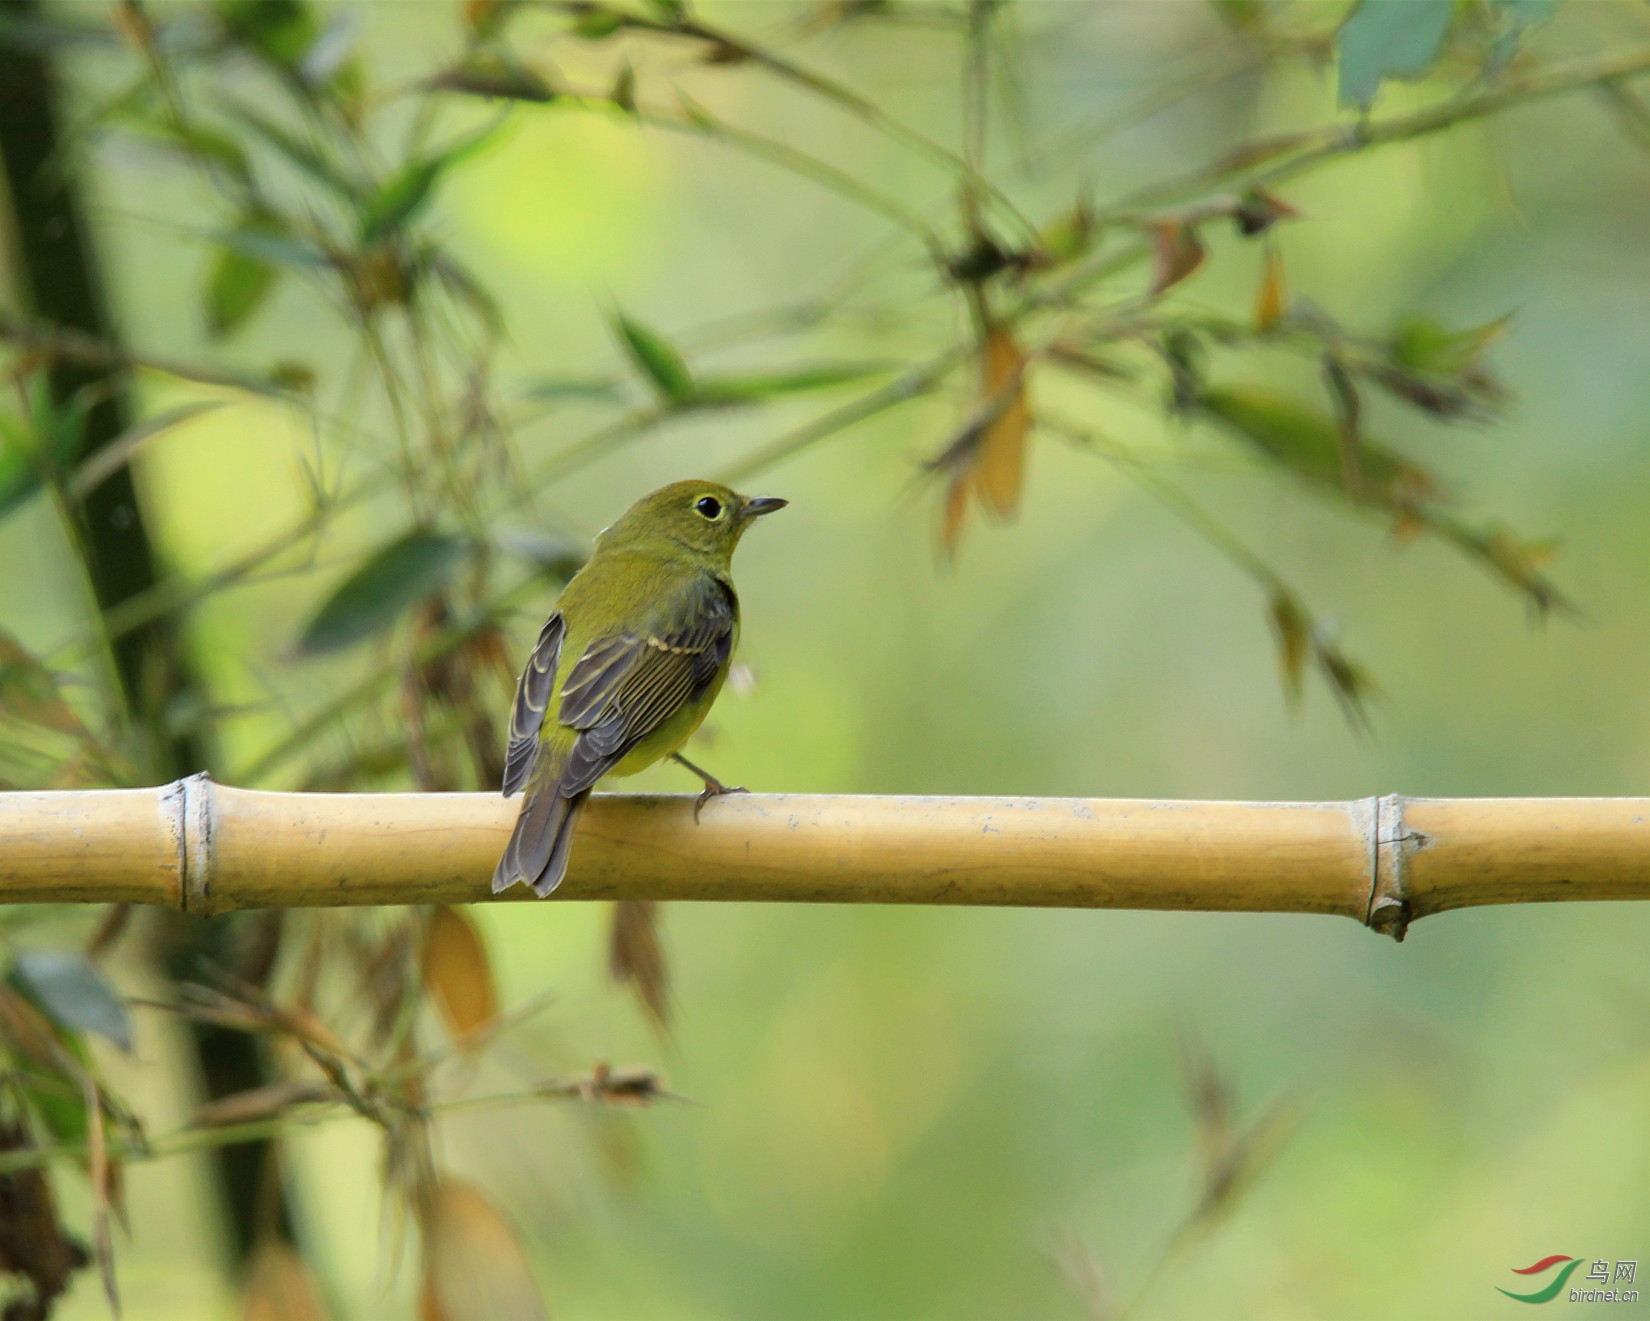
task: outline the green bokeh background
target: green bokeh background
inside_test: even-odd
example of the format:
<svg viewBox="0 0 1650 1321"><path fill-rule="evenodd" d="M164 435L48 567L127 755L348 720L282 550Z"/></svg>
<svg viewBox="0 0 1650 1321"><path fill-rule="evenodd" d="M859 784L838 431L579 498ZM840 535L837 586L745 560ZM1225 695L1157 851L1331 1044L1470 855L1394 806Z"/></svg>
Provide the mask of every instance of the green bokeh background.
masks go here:
<svg viewBox="0 0 1650 1321"><path fill-rule="evenodd" d="M1083 1301L1060 1267L1091 1252L1126 1299L1196 1197L1196 1148L1174 1061L1176 1028L1192 1024L1233 1078L1246 1115L1296 1087L1309 1102L1298 1133L1219 1230L1170 1265L1139 1315L1162 1318L1519 1316L1511 1269L1550 1254L1650 1260L1650 910L1627 904L1480 910L1429 918L1399 947L1343 920L1277 916L672 905L666 918L679 1032L663 1044L605 979L603 910L547 903L480 909L508 1002L554 987L557 1002L472 1085L519 1085L543 1062L654 1062L691 1102L635 1115L540 1107L442 1123L440 1150L509 1207L557 1318L646 1321L1082 1317ZM1517 312L1493 358L1517 397L1504 426L1446 429L1377 407L1371 429L1444 471L1470 511L1563 540L1553 572L1586 616L1532 629L1519 601L1454 554L1345 518L1279 478L1251 472L1192 474L1187 483L1326 612L1384 688L1368 739L1351 732L1321 688L1292 716L1280 691L1260 596L1247 580L1115 471L1040 439L1018 521L975 528L949 571L935 555L933 495L912 478L966 411L958 399L907 406L771 470L757 485L794 503L745 542L737 567L754 691L724 695L694 753L758 790L1274 799L1650 793L1650 475L1649 164L1594 99L1577 95L1322 170L1286 191L1305 216L1278 235L1292 293L1372 331L1416 310L1462 326ZM829 192L716 148L554 108L521 112L503 146L456 174L437 202L442 231L505 303L507 383L615 367L605 310L615 302L669 332L823 291L887 229ZM1210 78L1243 59L1209 6L1051 3L1014 10L1023 125L994 139L994 160L1186 74ZM171 563L200 572L254 546L301 511L306 429L277 407L242 401L155 444L140 466L149 512ZM341 520L310 570L218 597L192 617L191 639L221 704L280 702L225 725L225 764L245 763L367 661L290 661L302 621L362 551L398 526L387 503ZM88 184L122 333L155 354L207 355L198 297L216 217L186 173L113 143L92 156ZM1241 73L1037 177L998 174L1032 214L1051 214L1085 172L1105 199L1204 162L1239 139L1336 118L1332 72L1301 62L1262 78ZM383 1238L373 1134L342 1124L292 1142L304 1244L344 1318L409 1316L412 1272ZM229 1317L200 1160L132 1171L132 1237L119 1254L128 1317ZM719 468L822 406L807 400L761 414L705 416L618 452L541 497L518 521L587 536L646 488ZM864 26L810 39L799 51L947 141L957 125L956 43L919 31ZM947 182L883 141L744 70L704 84L713 109L826 153L922 209L947 205ZM4 625L45 651L83 627L81 590L49 510L37 506L0 524ZM818 357L915 353L956 316L910 249L881 265L868 300L899 315L813 339ZM249 365L298 356L330 380L347 341L319 300L293 285L225 352ZM361 49L386 83L452 47L451 5L366 5ZM1624 3L1571 3L1532 44L1543 58L1650 41L1650 10ZM147 1016L135 1064L112 1066L159 1130L189 1113L177 1040ZM1242 313L1254 295L1259 249L1223 237L1184 297ZM1037 398L1141 444L1164 434L1153 411L1062 394L1050 377ZM752 1L705 6L720 21L794 41L797 8ZM1314 391L1311 373L1284 361L1228 359L1214 373ZM547 455L598 420L570 407L520 437L527 454ZM1438 97L1442 87L1390 86L1382 113ZM89 1276L62 1315L104 1314ZM515 621L518 651L537 629L548 594ZM685 776L661 768L634 785L679 792ZM105 73L94 56L76 70L84 96ZM1322 25L1337 7L1292 10Z"/></svg>

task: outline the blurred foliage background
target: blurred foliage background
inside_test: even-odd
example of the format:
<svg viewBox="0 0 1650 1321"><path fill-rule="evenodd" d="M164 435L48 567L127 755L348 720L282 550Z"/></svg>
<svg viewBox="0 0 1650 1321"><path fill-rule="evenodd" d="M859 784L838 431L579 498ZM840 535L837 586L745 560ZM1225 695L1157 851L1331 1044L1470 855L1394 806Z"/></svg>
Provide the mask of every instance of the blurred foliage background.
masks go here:
<svg viewBox="0 0 1650 1321"><path fill-rule="evenodd" d="M205 766L223 781L294 789L490 788L513 670L592 534L641 492L683 476L719 476L793 502L740 551L744 665L691 754L755 790L1285 799L1650 793L1646 294L1650 11L1626 0L1223 0L1156 3L731 2L108 5L1 5L11 214L0 298L8 392L0 408L0 778L12 787L155 783ZM1464 911L1428 920L1401 947L1320 918L680 905L660 914L552 904L187 925L50 910L6 914L4 1179L49 1157L70 1261L100 1255L97 1227L125 1202L112 1242L125 1316L719 1318L1494 1316L1513 1268L1547 1255L1637 1259L1650 1229L1650 915L1627 905ZM85 224L86 325L40 284L76 214ZM14 110L44 68L57 80L52 140ZM211 1156L229 1121L280 1145L236 1166ZM107 1315L95 1270L83 1271L52 1314ZM614 930L640 999L611 982ZM690 790L668 766L635 787Z"/></svg>

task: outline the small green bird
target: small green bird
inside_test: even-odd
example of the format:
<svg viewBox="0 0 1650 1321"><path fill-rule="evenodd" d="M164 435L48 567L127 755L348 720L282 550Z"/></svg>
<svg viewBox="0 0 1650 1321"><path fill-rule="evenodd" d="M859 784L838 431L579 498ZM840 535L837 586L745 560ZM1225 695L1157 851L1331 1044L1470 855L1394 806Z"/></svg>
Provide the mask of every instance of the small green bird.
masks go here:
<svg viewBox="0 0 1650 1321"><path fill-rule="evenodd" d="M733 791L679 755L679 750L702 722L725 681L739 629L739 607L730 575L732 553L753 519L784 507L788 501L771 497L748 498L714 482L688 481L671 484L642 498L597 537L592 557L566 585L522 673L512 708L503 792L507 798L525 785L525 798L512 838L493 875L493 893L522 882L547 897L565 876L576 820L595 783L608 773L631 775L669 755L701 776L705 785L694 812L711 796Z"/></svg>

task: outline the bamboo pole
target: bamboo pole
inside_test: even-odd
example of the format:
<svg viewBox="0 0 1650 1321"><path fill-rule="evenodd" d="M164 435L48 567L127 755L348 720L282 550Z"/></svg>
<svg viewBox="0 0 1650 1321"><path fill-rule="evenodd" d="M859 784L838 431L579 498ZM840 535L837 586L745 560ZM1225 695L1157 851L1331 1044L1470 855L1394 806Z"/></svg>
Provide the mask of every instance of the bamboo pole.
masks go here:
<svg viewBox="0 0 1650 1321"><path fill-rule="evenodd" d="M1650 898L1650 799L1408 799L1398 796L1326 803L1257 803L1124 800L741 795L714 800L695 824L688 796L596 795L580 824L571 870L555 898L1003 905L1344 914L1401 940L1411 920L1448 909L1498 903ZM197 776L153 789L0 794L0 902L135 902L205 913L244 908L471 902L488 899L491 872L520 805L489 794L294 794L236 789Z"/></svg>

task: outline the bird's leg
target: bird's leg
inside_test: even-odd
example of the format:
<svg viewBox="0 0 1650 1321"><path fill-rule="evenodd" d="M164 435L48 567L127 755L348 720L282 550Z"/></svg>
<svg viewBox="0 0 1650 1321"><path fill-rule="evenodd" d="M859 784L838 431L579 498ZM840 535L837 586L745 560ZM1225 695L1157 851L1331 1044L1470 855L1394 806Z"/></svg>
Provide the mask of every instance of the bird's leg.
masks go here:
<svg viewBox="0 0 1650 1321"><path fill-rule="evenodd" d="M725 786L716 777L678 753L672 753L670 758L701 778L704 784L704 788L694 803L694 819L698 823L700 811L705 803L714 797L726 794L749 792L744 786Z"/></svg>

